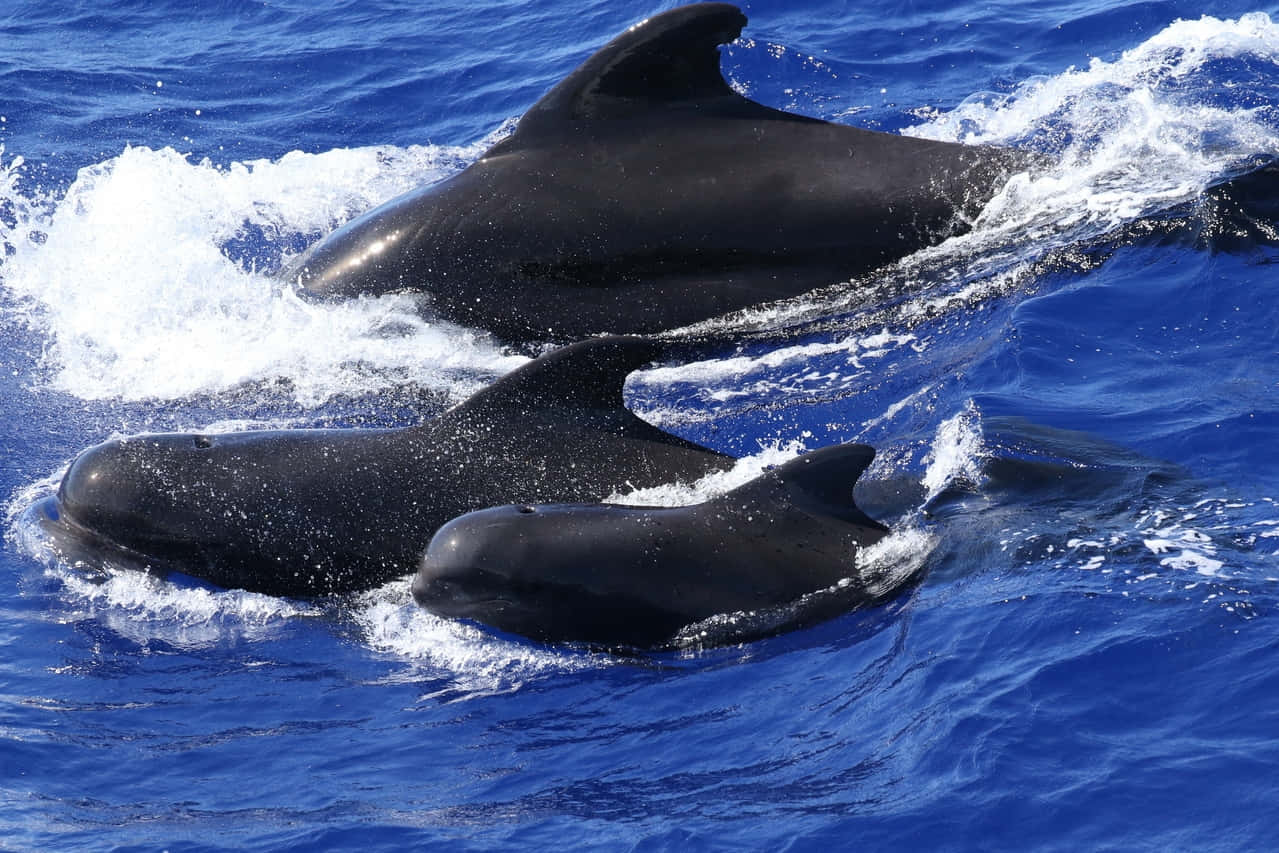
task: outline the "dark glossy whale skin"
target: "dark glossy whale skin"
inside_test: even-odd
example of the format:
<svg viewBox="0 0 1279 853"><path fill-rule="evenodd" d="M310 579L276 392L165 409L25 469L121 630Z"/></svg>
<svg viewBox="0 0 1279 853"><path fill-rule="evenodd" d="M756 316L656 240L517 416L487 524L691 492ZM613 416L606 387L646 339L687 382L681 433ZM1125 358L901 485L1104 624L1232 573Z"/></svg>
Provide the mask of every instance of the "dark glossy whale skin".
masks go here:
<svg viewBox="0 0 1279 853"><path fill-rule="evenodd" d="M428 293L434 312L455 322L488 330L510 341L574 339L599 332L651 334L847 279L968 229L968 224L1012 172L1026 169L1032 158L1021 152L919 139L835 124L762 106L735 93L720 75L718 46L737 38L747 18L732 4L704 3L674 9L637 24L598 51L529 110L514 132L456 177L394 199L323 238L281 274L318 298L346 298L404 290Z"/></svg>
<svg viewBox="0 0 1279 853"><path fill-rule="evenodd" d="M82 551L122 557L121 563L187 574L220 586L280 595L303 596L367 589L413 571L434 530L451 518L475 509L511 501L599 501L619 490L693 479L733 464L731 458L666 433L640 420L623 406L622 387L626 374L662 355L663 345L636 338L599 338L557 350L518 369L437 418L418 426L393 430L291 430L218 435L156 434L109 441L81 453L64 476L55 503L40 516L55 542L79 543Z"/></svg>
<svg viewBox="0 0 1279 853"><path fill-rule="evenodd" d="M681 628L717 615L776 607L843 582L845 607L876 601L893 592L866 584L856 571L859 551L882 538L888 529L859 510L852 496L854 484L874 456L869 446L843 445L809 453L711 501L686 507L641 507L600 504L495 507L465 515L444 525L431 541L411 587L417 603L440 616L472 620L541 641L585 643L609 647L657 647L669 642Z"/></svg>

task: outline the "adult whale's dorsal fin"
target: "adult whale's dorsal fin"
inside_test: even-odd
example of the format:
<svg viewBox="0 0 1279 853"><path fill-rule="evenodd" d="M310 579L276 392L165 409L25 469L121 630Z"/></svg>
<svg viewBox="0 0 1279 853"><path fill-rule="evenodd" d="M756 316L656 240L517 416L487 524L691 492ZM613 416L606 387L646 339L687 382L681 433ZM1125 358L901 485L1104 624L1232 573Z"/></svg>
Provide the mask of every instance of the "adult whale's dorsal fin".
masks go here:
<svg viewBox="0 0 1279 853"><path fill-rule="evenodd" d="M552 122L577 121L625 117L658 105L726 100L757 107L733 91L721 75L718 46L736 39L748 19L736 6L724 3L698 3L658 14L629 28L599 50L535 104L521 121L517 133L531 131Z"/></svg>
<svg viewBox="0 0 1279 853"><path fill-rule="evenodd" d="M758 500L763 503L777 501L779 491L794 503L810 511L831 515L850 523L886 532L888 528L871 518L856 506L853 495L854 485L870 464L876 454L872 447L860 444L845 444L825 448L807 453L726 494L721 500L736 502Z"/></svg>
<svg viewBox="0 0 1279 853"><path fill-rule="evenodd" d="M607 409L623 407L623 385L627 375L658 358L666 351L667 345L658 340L634 336L606 336L588 339L556 349L511 372L467 401L463 406L499 404L509 409L531 410L552 407L591 407Z"/></svg>
<svg viewBox="0 0 1279 853"><path fill-rule="evenodd" d="M625 407L623 389L627 375L665 355L670 346L659 340L635 336L606 336L587 339L552 351L513 371L450 410L444 417L473 418L489 424L513 420L527 422L552 420L571 426L589 425L616 434L688 448L707 449L656 428L637 417Z"/></svg>

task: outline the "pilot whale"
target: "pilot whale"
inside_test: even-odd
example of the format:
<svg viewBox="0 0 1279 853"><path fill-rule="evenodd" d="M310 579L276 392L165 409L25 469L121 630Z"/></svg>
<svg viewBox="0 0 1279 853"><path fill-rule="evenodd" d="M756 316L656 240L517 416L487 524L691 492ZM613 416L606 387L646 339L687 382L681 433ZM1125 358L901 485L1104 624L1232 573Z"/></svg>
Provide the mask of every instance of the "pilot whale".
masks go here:
<svg viewBox="0 0 1279 853"><path fill-rule="evenodd" d="M408 428L263 431L219 435L151 434L109 441L81 453L66 471L57 493L37 508L37 519L57 547L80 556L106 555L118 564L185 573L222 587L301 597L371 588L392 578L412 574L433 532L448 520L472 510L508 502L600 501L619 490L689 480L732 466L733 458L666 433L640 419L624 407L622 389L626 374L663 355L667 346L644 338L597 338L556 350L517 369L433 420Z"/></svg>
<svg viewBox="0 0 1279 853"><path fill-rule="evenodd" d="M411 586L415 601L438 616L467 619L542 641L645 648L669 644L681 628L714 616L791 605L808 594L836 587L841 610L882 600L898 591L909 578L884 579L859 573L857 554L886 535L888 528L866 515L853 501L853 486L874 456L872 448L852 443L811 452L711 501L687 507L643 507L597 504L499 506L464 515L443 526L432 539ZM799 607L783 627L812 613Z"/></svg>
<svg viewBox="0 0 1279 853"><path fill-rule="evenodd" d="M573 340L597 332L648 333L667 330L853 277L963 231L1011 173L1027 169L1033 157L1025 152L913 138L832 123L763 106L733 91L720 72L718 47L737 38L747 20L737 7L723 3L701 3L667 11L631 27L594 54L529 109L513 132L458 175L410 192L350 222L313 245L280 273L285 280L317 298L345 298L399 291L422 292L436 316L494 333L509 342Z"/></svg>

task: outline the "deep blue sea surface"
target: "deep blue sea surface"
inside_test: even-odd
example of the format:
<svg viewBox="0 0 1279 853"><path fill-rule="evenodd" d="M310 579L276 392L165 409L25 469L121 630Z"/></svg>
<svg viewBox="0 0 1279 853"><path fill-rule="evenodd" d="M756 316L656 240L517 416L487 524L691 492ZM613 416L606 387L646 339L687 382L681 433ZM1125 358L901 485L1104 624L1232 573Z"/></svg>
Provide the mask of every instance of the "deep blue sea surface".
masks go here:
<svg viewBox="0 0 1279 853"><path fill-rule="evenodd" d="M874 558L890 570L925 566L924 580L890 604L763 641L623 658L575 648L545 647L419 612L403 580L364 595L299 602L66 563L25 515L79 450L111 436L151 430L412 424L525 361L481 333L422 318L396 297L335 306L304 303L269 275L321 234L387 198L463 169L554 83L620 30L668 6L636 2L329 0L115 0L79 5L10 0L0 10L0 473L5 532L0 567L0 847L7 849L610 849L1233 850L1274 848L1279 760L1279 181L1230 181L1279 156L1279 7L1252 0L973 2L750 2L745 36L722 51L732 85L766 104L893 133L1036 148L1051 165L1005 186L968 233L852 284L828 281L813 295L713 324L738 342L632 376L629 405L660 426L743 457L732 483L806 449L859 439L879 449L862 502L895 529ZM630 497L650 501L698 500L732 484L720 479Z"/></svg>

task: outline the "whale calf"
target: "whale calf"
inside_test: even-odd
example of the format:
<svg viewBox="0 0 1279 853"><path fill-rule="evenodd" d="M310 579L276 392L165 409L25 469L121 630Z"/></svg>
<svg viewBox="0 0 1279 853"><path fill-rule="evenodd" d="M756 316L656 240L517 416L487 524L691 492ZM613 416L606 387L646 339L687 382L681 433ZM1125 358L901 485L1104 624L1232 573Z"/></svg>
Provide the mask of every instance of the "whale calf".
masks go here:
<svg viewBox="0 0 1279 853"><path fill-rule="evenodd" d="M1025 152L913 138L836 124L763 106L736 93L720 74L718 46L736 39L747 20L737 7L724 3L700 3L661 13L628 29L598 51L530 108L512 132L466 169L448 180L409 192L344 225L301 254L280 276L317 298L346 298L405 290L428 294L431 311L453 322L485 329L510 342L577 339L596 332L645 333L667 330L853 277L968 229L969 223L1012 172L1026 170L1033 157Z"/></svg>
<svg viewBox="0 0 1279 853"><path fill-rule="evenodd" d="M420 425L398 429L293 430L248 432L222 435L154 434L109 441L83 452L70 464L56 495L37 508L37 518L57 546L80 555L108 555L119 564L187 574L220 586L280 595L306 596L366 589L413 571L433 532L448 520L472 510L507 502L600 501L619 490L693 479L730 466L734 459L659 430L625 409L621 390L627 373L661 356L666 346L648 339L598 338L556 350L519 368L438 417Z"/></svg>
<svg viewBox="0 0 1279 853"><path fill-rule="evenodd" d="M852 443L811 452L703 504L680 507L640 507L603 504L515 505L480 510L448 522L433 537L411 586L415 601L438 616L471 620L542 641L643 648L667 645L681 628L713 616L789 605L805 595L839 585L842 609L882 600L897 591L906 578L885 586L858 573L858 552L884 537L888 529L862 512L853 501L853 485L873 458L873 449Z"/></svg>

